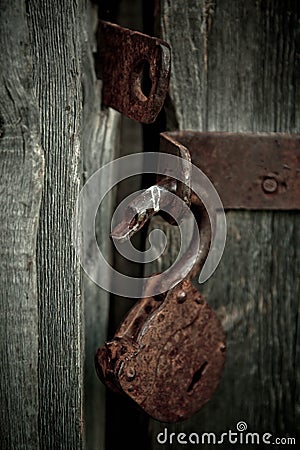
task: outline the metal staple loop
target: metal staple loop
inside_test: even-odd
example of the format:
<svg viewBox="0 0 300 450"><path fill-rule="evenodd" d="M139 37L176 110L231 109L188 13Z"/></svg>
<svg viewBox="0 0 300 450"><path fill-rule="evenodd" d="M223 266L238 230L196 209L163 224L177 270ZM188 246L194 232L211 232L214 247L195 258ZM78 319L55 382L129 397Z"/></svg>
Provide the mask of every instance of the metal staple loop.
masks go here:
<svg viewBox="0 0 300 450"><path fill-rule="evenodd" d="M104 105L114 108L132 119L144 123L150 123L154 122L162 107L168 90L170 74L171 59L170 48L168 44L162 40L103 21L99 21L97 36L99 54L96 63L97 76L103 80L102 100Z"/></svg>

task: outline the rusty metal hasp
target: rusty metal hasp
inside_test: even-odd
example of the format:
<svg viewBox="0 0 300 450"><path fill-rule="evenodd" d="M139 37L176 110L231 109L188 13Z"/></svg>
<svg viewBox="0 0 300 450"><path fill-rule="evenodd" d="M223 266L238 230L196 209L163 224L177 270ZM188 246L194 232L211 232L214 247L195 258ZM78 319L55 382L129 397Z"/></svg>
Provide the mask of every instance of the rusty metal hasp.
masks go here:
<svg viewBox="0 0 300 450"><path fill-rule="evenodd" d="M145 123L151 123L155 120L163 105L168 90L170 73L170 48L167 43L157 38L148 36L139 32L123 28L115 24L99 20L97 39L100 60L97 65L97 76L103 80L102 100L104 104L117 110L134 120Z"/></svg>
<svg viewBox="0 0 300 450"><path fill-rule="evenodd" d="M200 245L197 257L187 276L183 276L185 266L190 268L189 261L193 252L189 247L176 266L174 287L165 293L154 296L147 296L147 287L144 297L136 303L120 326L113 339L98 349L95 359L96 368L99 378L109 387L116 392L127 396L152 417L163 422L175 422L188 418L202 407L212 396L221 378L226 356L225 336L220 320L193 285L192 280L204 265L210 248L211 236L210 220L205 208L199 201L193 204L192 192L189 188L183 189L181 183L176 184L173 179L165 178L159 180L154 189L161 191L157 199L153 199L153 187L138 195L127 207L135 217L134 223L127 218L133 217L124 210L124 218L112 232L113 239L127 239L144 225L156 211L163 210L167 203L171 201L171 207L177 210L175 216L181 216L181 205L175 206L170 199L169 191L181 197L186 205L192 205L200 238ZM189 153L179 149L182 160L189 159ZM151 288L151 284L156 282L154 277L150 277L147 286ZM185 173L186 179L190 178L191 173ZM158 209L153 206L158 202Z"/></svg>
<svg viewBox="0 0 300 450"><path fill-rule="evenodd" d="M291 210L300 210L300 134L268 133L239 133L217 132L176 131L161 133L160 151L171 153L180 153L184 147L189 150L192 163L204 172L212 182L219 193L222 202L225 209Z"/></svg>

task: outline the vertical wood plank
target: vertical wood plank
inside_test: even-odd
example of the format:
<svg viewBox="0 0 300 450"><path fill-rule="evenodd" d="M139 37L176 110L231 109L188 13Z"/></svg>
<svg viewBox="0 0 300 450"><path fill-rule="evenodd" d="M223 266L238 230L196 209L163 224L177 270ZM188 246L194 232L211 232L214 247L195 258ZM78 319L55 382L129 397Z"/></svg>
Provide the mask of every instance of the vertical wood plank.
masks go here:
<svg viewBox="0 0 300 450"><path fill-rule="evenodd" d="M98 169L118 156L119 150L119 144L120 114L112 109L101 107L101 98L102 82L96 78L93 54L96 50L95 34L98 18L98 12L96 7L92 8L88 5L83 26L84 39L83 58L83 118L82 137L84 182ZM84 381L84 403L85 437L86 446L88 450L105 449L105 432L106 416L105 399L106 395L105 388L96 375L94 364L94 356L97 348L106 341L109 310L109 304L110 294L99 287L83 273L83 280L85 344ZM110 192L99 209L96 222L96 235L101 246L101 250L107 261L112 264L111 243L109 236L111 213L115 194ZM94 264L97 254L97 249L87 245L90 249L88 265L90 273L101 270L101 276L105 277L104 269ZM110 173L106 172L106 177L110 178ZM91 211L91 221L94 219Z"/></svg>
<svg viewBox="0 0 300 450"><path fill-rule="evenodd" d="M34 450L39 448L38 423L38 301L36 271L36 238L43 181L44 158L39 135L37 105L33 93L32 74L32 62L29 50L29 33L26 21L25 4L15 1L1 1L1 32L0 55L1 62L0 103L0 221L1 225L0 242L0 381L0 448L5 449L23 449Z"/></svg>
<svg viewBox="0 0 300 450"><path fill-rule="evenodd" d="M119 114L106 108L101 110L101 82L95 78L93 55L95 50L94 31L97 19L97 10L91 8L91 2L52 2L30 0L24 4L1 1L1 77L0 120L1 227L0 244L1 260L0 291L1 379L0 401L1 407L0 446L6 449L54 449L104 448L105 397L94 371L94 353L98 345L105 340L109 293L102 291L85 277L82 284L80 268L72 246L72 221L81 182L118 153ZM109 241L105 235L113 196L99 215L97 233L105 254L110 258ZM84 321L82 291L86 299ZM44 178L44 154L45 158L45 182Z"/></svg>
<svg viewBox="0 0 300 450"><path fill-rule="evenodd" d="M82 303L80 288L80 268L72 244L72 219L80 186L82 169L80 158L80 133L82 109L81 76L82 2L30 0L26 3L31 33L31 40L33 59L33 76L40 117L41 142L45 153L45 179L38 234L38 250L39 336L39 422L40 449L79 449L83 447L82 400L82 370L83 364Z"/></svg>
<svg viewBox="0 0 300 450"><path fill-rule="evenodd" d="M223 259L216 273L201 289L210 305L218 311L227 333L228 355L224 376L218 389L210 402L196 415L186 422L168 427L169 432L220 432L235 428L239 419L247 422L250 431L273 433L274 437L299 435L299 375L297 368L299 345L299 269L300 263L299 244L300 214L291 212L241 212L228 212L228 237ZM169 42L173 50L173 66L170 94L180 129L232 131L269 131L300 132L299 105L299 3L295 1L212 1L171 2L162 0L160 13L163 38ZM152 448L169 448L169 444L159 445L155 439L164 426L152 421ZM178 252L175 240L166 258L158 263L166 267ZM170 235L169 226L164 226L165 231ZM175 443L172 448L181 447Z"/></svg>

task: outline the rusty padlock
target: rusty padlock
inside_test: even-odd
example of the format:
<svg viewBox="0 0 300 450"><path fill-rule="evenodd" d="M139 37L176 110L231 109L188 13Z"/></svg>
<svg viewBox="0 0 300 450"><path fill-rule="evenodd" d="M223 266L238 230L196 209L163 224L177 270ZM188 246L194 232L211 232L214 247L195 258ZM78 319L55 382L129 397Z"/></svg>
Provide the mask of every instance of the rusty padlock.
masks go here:
<svg viewBox="0 0 300 450"><path fill-rule="evenodd" d="M175 422L186 419L196 412L210 399L220 380L224 365L226 352L225 335L218 317L208 305L192 283L192 279L199 272L205 261L209 250L211 233L209 217L204 207L197 201L195 206L201 239L201 243L196 262L189 274L183 279L178 273L178 283L169 291L156 297L144 297L136 303L120 326L113 339L98 349L95 358L96 371L103 383L119 394L127 395L150 416L162 422ZM115 238L129 237L141 228L145 223L157 210L157 198L155 209L153 205L153 189L149 188L129 205L129 210L136 212L134 221L125 220L112 232ZM179 191L171 180L164 179L155 188L160 191L158 198L162 210L166 191ZM193 197L190 192L185 190L185 200L188 205ZM185 256L187 262L190 253L188 249ZM180 266L185 265L181 260Z"/></svg>

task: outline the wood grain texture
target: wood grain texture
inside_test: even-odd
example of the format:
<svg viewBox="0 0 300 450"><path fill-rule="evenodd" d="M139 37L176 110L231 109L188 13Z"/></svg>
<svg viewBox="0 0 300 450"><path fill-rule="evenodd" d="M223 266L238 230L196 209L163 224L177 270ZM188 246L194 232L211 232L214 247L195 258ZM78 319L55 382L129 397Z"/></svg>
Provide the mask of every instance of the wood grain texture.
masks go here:
<svg viewBox="0 0 300 450"><path fill-rule="evenodd" d="M23 4L1 0L1 43L0 154L1 230L0 240L1 264L0 286L1 298L0 331L1 341L0 446L4 449L104 449L105 405L104 391L96 377L94 367L94 351L105 340L109 294L101 290L85 277L81 279L80 267L72 245L72 221L80 186L94 171L114 157L118 150L119 114L107 108L101 110L101 82L95 78L93 55L95 48L94 33L98 14L88 1L72 2L38 1L30 0ZM114 196L110 196L97 221L97 234L105 254L110 258L110 248L108 236L109 213ZM102 270L93 266L93 253L90 270ZM83 294L86 301L83 311ZM45 158L45 181L44 177L44 154Z"/></svg>
<svg viewBox="0 0 300 450"><path fill-rule="evenodd" d="M228 354L225 372L219 388L209 403L196 415L186 422L168 427L169 432L222 432L230 428L234 431L239 420L247 422L250 431L273 433L274 436L299 436L299 332L300 214L292 212L241 212L227 212L228 232L225 252L217 272L201 289L210 305L218 311L227 333ZM179 128L213 131L267 131L300 132L299 105L299 3L295 1L205 1L178 2L162 0L160 13L163 38L171 44L173 59L170 94ZM152 448L179 448L180 444L160 445L156 442L156 434L163 429L163 425L152 421ZM177 250L175 238L167 257L158 263L164 266L174 261ZM168 226L164 225L167 235L172 234Z"/></svg>
<svg viewBox="0 0 300 450"><path fill-rule="evenodd" d="M97 9L87 7L84 23L83 74L83 115L82 138L84 182L98 169L118 156L119 148L119 142L120 114L109 108L101 108L101 98L102 82L95 77L94 53L96 49L95 34L97 23ZM105 424L106 420L105 401L105 387L99 380L96 374L94 366L94 356L97 348L106 341L109 309L109 302L110 294L97 286L89 277L83 274L83 282L85 338L84 389L85 444L88 450L105 449ZM106 196L98 212L96 223L96 234L101 250L107 261L112 263L111 242L109 238L112 207L114 200L114 191ZM104 268L96 266L97 249L87 245L90 250L88 263L90 274L101 270L101 276L105 278ZM103 182L109 181L110 173L106 171L106 178ZM93 221L93 211L89 220ZM90 192L91 198L94 192Z"/></svg>
<svg viewBox="0 0 300 450"><path fill-rule="evenodd" d="M45 179L38 234L37 256L38 260L39 328L39 382L38 387L39 397L38 414L40 449L79 449L83 447L82 400L83 370L83 311L80 287L80 268L72 243L72 219L80 186L82 173L80 139L80 132L82 112L81 63L81 51L83 2L30 0L26 2L33 60L33 78L40 117L39 121L42 145L45 152Z"/></svg>
<svg viewBox="0 0 300 450"><path fill-rule="evenodd" d="M35 449L39 448L38 423L38 302L36 270L36 239L44 172L44 157L40 144L38 124L37 104L34 97L31 72L32 64L29 49L29 32L27 27L25 6L16 1L1 1L1 30L0 57L1 61L0 90L0 221L1 225L0 242L0 373L0 448L5 449Z"/></svg>

